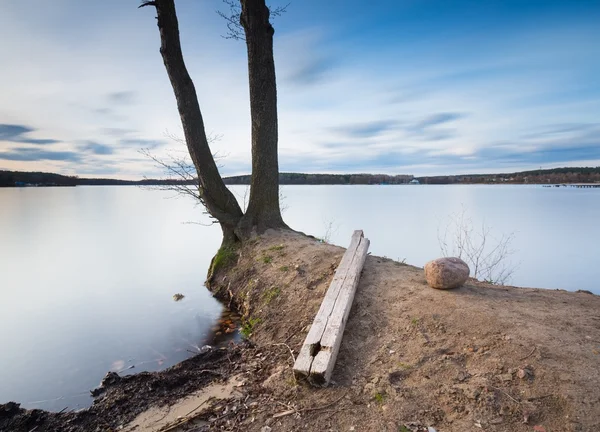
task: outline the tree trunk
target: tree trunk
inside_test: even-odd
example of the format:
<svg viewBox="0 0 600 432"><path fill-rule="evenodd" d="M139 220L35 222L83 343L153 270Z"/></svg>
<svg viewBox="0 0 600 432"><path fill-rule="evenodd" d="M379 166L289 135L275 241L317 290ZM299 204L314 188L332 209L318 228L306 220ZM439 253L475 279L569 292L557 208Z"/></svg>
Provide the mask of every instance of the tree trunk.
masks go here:
<svg viewBox="0 0 600 432"><path fill-rule="evenodd" d="M244 29L247 48L252 128L252 172L249 204L246 213L239 224L239 232L245 235L254 230L259 233L269 228L285 227L281 214L279 200L278 135L276 79L273 52L273 38L274 30L269 21L270 12L264 0L241 0L241 9L240 22Z"/></svg>
<svg viewBox="0 0 600 432"><path fill-rule="evenodd" d="M174 0L157 0L145 2L141 6L155 6L157 13L157 21L160 33L161 43L160 51L175 95L188 150L197 172L199 183L199 195L208 212L220 223L224 236L224 243L233 242L236 238L234 232L244 214L234 196L224 183L220 175L208 143L201 113L194 85L184 63L180 42L179 32Z"/></svg>

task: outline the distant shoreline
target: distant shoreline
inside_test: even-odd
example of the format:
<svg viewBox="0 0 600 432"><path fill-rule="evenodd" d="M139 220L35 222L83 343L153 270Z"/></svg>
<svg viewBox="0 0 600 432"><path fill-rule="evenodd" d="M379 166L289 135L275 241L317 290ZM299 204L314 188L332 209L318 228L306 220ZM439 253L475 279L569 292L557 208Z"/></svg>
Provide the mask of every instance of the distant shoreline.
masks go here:
<svg viewBox="0 0 600 432"><path fill-rule="evenodd" d="M369 174L362 173L352 174L330 174L280 173L280 185L399 185L420 184L534 184L550 186L577 184L600 185L600 167L573 167L519 172L515 173L455 175L443 176L428 176ZM108 186L166 186L195 185L195 180L154 179L132 180L97 178L83 178L52 173L36 172L4 171L0 170L0 187L31 187ZM250 185L250 175L228 176L223 179L227 185Z"/></svg>

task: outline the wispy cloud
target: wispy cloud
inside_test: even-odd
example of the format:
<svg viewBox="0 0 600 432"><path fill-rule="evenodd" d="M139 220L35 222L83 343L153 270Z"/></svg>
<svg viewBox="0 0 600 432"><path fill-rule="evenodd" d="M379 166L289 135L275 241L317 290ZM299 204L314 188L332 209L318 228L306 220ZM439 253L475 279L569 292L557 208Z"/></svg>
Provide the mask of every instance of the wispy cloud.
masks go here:
<svg viewBox="0 0 600 432"><path fill-rule="evenodd" d="M465 114L456 112L444 112L430 115L421 120L412 126L411 129L418 131L423 131L424 129L443 124L465 117Z"/></svg>
<svg viewBox="0 0 600 432"><path fill-rule="evenodd" d="M81 160L81 154L73 151L52 151L35 148L18 147L0 153L0 160L29 162L38 161L66 161L75 162Z"/></svg>
<svg viewBox="0 0 600 432"><path fill-rule="evenodd" d="M108 93L108 98L109 102L122 105L128 105L134 103L136 99L136 91L120 91L118 92Z"/></svg>
<svg viewBox="0 0 600 432"><path fill-rule="evenodd" d="M107 127L101 129L101 133L114 137L121 137L136 133L136 131L132 129L115 127Z"/></svg>
<svg viewBox="0 0 600 432"><path fill-rule="evenodd" d="M327 74L333 67L333 61L323 57L316 57L305 60L294 68L286 78L290 83L297 85L312 85L321 82L326 78Z"/></svg>
<svg viewBox="0 0 600 432"><path fill-rule="evenodd" d="M162 146L166 145L166 142L163 140L139 139L122 139L118 142L121 146L134 148L139 149L143 148L146 149L155 149Z"/></svg>
<svg viewBox="0 0 600 432"><path fill-rule="evenodd" d="M371 122L353 123L342 126L338 126L330 129L335 132L353 138L364 138L375 137L386 131L398 126L402 123L392 120L376 120Z"/></svg>
<svg viewBox="0 0 600 432"><path fill-rule="evenodd" d="M17 143L23 143L37 145L57 144L60 141L53 139L41 139L31 138L27 136L30 132L34 132L35 129L24 125L0 124L0 141L5 141Z"/></svg>
<svg viewBox="0 0 600 432"><path fill-rule="evenodd" d="M97 155L111 155L115 153L114 147L107 145L92 141L88 141L79 147L80 151L91 153Z"/></svg>

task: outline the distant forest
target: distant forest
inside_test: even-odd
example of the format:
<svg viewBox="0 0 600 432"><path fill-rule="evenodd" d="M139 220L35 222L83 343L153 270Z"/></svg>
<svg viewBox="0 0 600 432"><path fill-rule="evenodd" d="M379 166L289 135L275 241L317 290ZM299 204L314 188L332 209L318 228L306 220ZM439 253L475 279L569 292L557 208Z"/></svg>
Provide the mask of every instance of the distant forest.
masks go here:
<svg viewBox="0 0 600 432"><path fill-rule="evenodd" d="M115 179L93 178L81 178L77 176L66 176L54 173L34 172L4 171L0 170L0 187L29 186L67 186L100 185L158 185L181 184L185 182L172 180L148 179L133 181ZM191 181L185 183L190 184L195 183Z"/></svg>
<svg viewBox="0 0 600 432"><path fill-rule="evenodd" d="M285 185L358 185L387 184L391 185L406 184L415 178L422 184L496 184L500 183L519 184L551 184L574 183L600 183L600 167L573 167L519 172L506 174L482 174L415 177L411 175L357 174L315 174L293 173L280 173L280 184ZM0 187L31 186L69 186L92 185L158 185L193 184L194 181L183 182L178 180L162 179L147 179L136 181L95 178L82 178L75 176L66 176L52 173L34 172L4 171L0 170ZM224 178L225 183L231 185L244 185L250 183L250 175L244 175Z"/></svg>
<svg viewBox="0 0 600 432"><path fill-rule="evenodd" d="M405 184L411 181L414 177L411 175L395 175L395 176L380 174L316 174L294 173L279 173L279 182L283 185L342 185L361 184L365 185L372 184ZM250 175L243 175L224 178L225 183L230 185L241 184L245 185L250 184Z"/></svg>
<svg viewBox="0 0 600 432"><path fill-rule="evenodd" d="M501 174L479 174L463 175L439 176L417 177L420 183L425 184L493 184L498 183L521 184L552 184L575 183L596 183L600 182L600 167L567 167L561 168L527 171L515 173Z"/></svg>

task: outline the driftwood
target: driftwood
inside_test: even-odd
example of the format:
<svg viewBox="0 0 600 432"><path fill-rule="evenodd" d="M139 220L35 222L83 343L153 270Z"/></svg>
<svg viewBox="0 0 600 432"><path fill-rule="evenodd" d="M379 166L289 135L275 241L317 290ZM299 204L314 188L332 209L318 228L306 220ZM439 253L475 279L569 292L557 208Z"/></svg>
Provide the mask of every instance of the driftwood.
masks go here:
<svg viewBox="0 0 600 432"><path fill-rule="evenodd" d="M330 380L341 343L345 327L367 254L369 244L369 240L365 238L362 231L358 230L353 233L351 242L338 267L332 281L294 365L294 371L297 377L307 378L310 383L316 386L326 386Z"/></svg>

